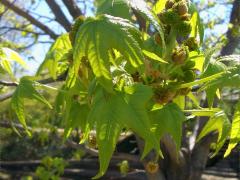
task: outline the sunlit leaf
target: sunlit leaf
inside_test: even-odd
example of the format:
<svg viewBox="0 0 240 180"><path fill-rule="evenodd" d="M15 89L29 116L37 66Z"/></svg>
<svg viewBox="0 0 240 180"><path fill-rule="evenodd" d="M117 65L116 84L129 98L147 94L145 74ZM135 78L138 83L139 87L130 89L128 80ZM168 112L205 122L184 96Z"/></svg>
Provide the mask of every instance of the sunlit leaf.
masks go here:
<svg viewBox="0 0 240 180"><path fill-rule="evenodd" d="M234 147L240 142L240 102L236 105L235 112L233 118L232 124L230 137L230 141L227 149L224 155L224 157L228 156L231 152Z"/></svg>
<svg viewBox="0 0 240 180"><path fill-rule="evenodd" d="M219 151L224 144L229 134L231 127L231 125L227 117L224 113L224 112L221 111L217 113L209 119L199 135L197 139L197 141L198 141L211 132L217 131L218 132L218 136L216 148L214 154L211 156L215 156Z"/></svg>

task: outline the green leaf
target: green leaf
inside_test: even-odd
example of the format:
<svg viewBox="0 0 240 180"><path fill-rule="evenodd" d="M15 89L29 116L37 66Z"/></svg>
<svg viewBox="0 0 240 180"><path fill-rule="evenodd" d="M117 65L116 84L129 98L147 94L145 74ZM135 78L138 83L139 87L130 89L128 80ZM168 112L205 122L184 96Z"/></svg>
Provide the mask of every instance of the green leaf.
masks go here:
<svg viewBox="0 0 240 180"><path fill-rule="evenodd" d="M154 4L153 10L155 14L159 14L161 11L165 9L165 5L167 1L168 0L158 0L155 5Z"/></svg>
<svg viewBox="0 0 240 180"><path fill-rule="evenodd" d="M99 152L99 156L100 166L99 173L92 179L96 179L102 176L103 176L107 169L112 155L115 149L116 144L122 128L121 122L120 118L123 116L120 116L118 109L119 108L117 105L121 105L122 101L119 96L112 97L108 100L101 91L98 95L96 104L90 112L89 117L90 120L96 122L96 135Z"/></svg>
<svg viewBox="0 0 240 180"><path fill-rule="evenodd" d="M1 71L0 73L6 73L10 75L13 80L15 80L15 78L12 70L11 63L13 61L14 61L21 65L22 67L27 68L27 66L23 59L22 59L18 53L8 48L3 47L1 48L0 49L0 67Z"/></svg>
<svg viewBox="0 0 240 180"><path fill-rule="evenodd" d="M24 100L25 98L29 99L33 99L37 100L42 103L46 104L49 108L52 108L48 101L38 92L35 88L38 84L33 81L32 81L30 77L22 77L17 88L16 89L11 100L11 105L17 116L20 122L24 127L28 133L29 134L26 123L25 119L24 110Z"/></svg>
<svg viewBox="0 0 240 180"><path fill-rule="evenodd" d="M230 141L227 149L224 155L224 157L228 156L231 152L234 147L240 142L240 102L238 102L236 106L235 111L233 118L232 124L230 137Z"/></svg>
<svg viewBox="0 0 240 180"><path fill-rule="evenodd" d="M199 53L195 51L191 51L189 54L189 59L195 61L195 66L194 68L198 69L201 73L203 70L203 66L205 59L204 55L200 53L199 55Z"/></svg>
<svg viewBox="0 0 240 180"><path fill-rule="evenodd" d="M14 51L11 49L3 47L4 48L1 48L2 51L5 56L5 57L4 59L8 61L14 61L21 65L22 67L26 69L28 68L25 62L18 53ZM2 55L1 58L2 60Z"/></svg>
<svg viewBox="0 0 240 180"><path fill-rule="evenodd" d="M210 81L205 84L201 89L202 90L206 89L208 90L209 88L214 89L212 88L219 89L217 88L222 89L224 87L236 87L236 88L240 87L240 66L235 66L237 67L230 67L224 75Z"/></svg>
<svg viewBox="0 0 240 180"><path fill-rule="evenodd" d="M164 53L166 48L164 38L164 33L163 28L156 14L154 14L152 10L149 7L147 3L143 0L127 0L130 6L134 9L150 22L151 22L155 29L159 32L162 42L163 53Z"/></svg>
<svg viewBox="0 0 240 180"><path fill-rule="evenodd" d="M100 89L96 94L94 98L92 108L90 111L87 123L91 124L87 128L93 128L96 122L97 140L99 150L100 170L98 174L95 178L101 177L105 172L108 166L111 157L115 148L116 142L118 138L120 132L123 127L130 129L142 138L147 142L147 149L155 148L159 153L160 149L159 142L155 138L153 134L150 129L151 128L146 108L146 104L152 96L152 91L149 87L140 84L124 87L124 91L117 91L113 94L106 93L106 92Z"/></svg>
<svg viewBox="0 0 240 180"><path fill-rule="evenodd" d="M167 62L154 53L146 50L144 50L142 51L144 55L145 55L149 58L153 60L160 61L158 62L165 63L169 63Z"/></svg>
<svg viewBox="0 0 240 180"><path fill-rule="evenodd" d="M208 65L207 67L201 76L201 78L209 77L210 76L218 73L225 72L226 70L226 66L222 63L218 61L214 60L211 60ZM206 92L208 103L209 106L212 107L215 95L216 95L216 92L218 88L217 86L213 86L213 85L211 86L207 85L205 89L206 89ZM214 80L216 79L212 79L207 82L209 82ZM225 73L222 77L226 76ZM217 79L220 77L215 78Z"/></svg>
<svg viewBox="0 0 240 180"><path fill-rule="evenodd" d="M219 151L224 144L229 134L231 127L231 125L227 117L223 111L220 111L210 118L202 130L197 139L197 141L198 141L211 132L216 131L218 131L218 137L217 142L216 149L213 155L211 156L215 156Z"/></svg>
<svg viewBox="0 0 240 180"><path fill-rule="evenodd" d="M54 43L52 45L48 51L44 60L38 69L36 75L40 75L40 74L43 70L47 69L53 79L56 79L57 77L58 72L61 67L65 66L66 65L62 62L59 61L72 49L71 41L70 43L68 32L58 37Z"/></svg>
<svg viewBox="0 0 240 180"><path fill-rule="evenodd" d="M210 116L210 117L217 113L218 112L219 112L222 110L218 108L210 108L212 109L206 108L202 108L200 109L184 110L185 113L190 113L195 116Z"/></svg>
<svg viewBox="0 0 240 180"><path fill-rule="evenodd" d="M69 136L71 132L74 128L80 128L84 134L84 131L86 128L87 119L89 111L89 108L87 104L80 104L77 100L73 100L72 96L70 101L69 102L69 98L66 105L66 110L69 112L65 112L65 117L66 126L64 131L66 139Z"/></svg>
<svg viewBox="0 0 240 180"><path fill-rule="evenodd" d="M12 77L14 77L14 75L12 71L11 65L9 61L5 59L4 59L0 61L0 65L4 72L6 72Z"/></svg>
<svg viewBox="0 0 240 180"><path fill-rule="evenodd" d="M226 73L227 72L219 72L221 73L217 73L213 75L209 76L205 78L200 79L189 83L185 83L180 85L179 88L184 88L191 87L195 85L202 84L209 81L213 80L220 77Z"/></svg>
<svg viewBox="0 0 240 180"><path fill-rule="evenodd" d="M97 15L104 14L108 14L116 17L120 17L125 19L129 19L130 21L131 17L130 12L130 8L127 3L126 0L103 0L103 2L99 3L97 7Z"/></svg>
<svg viewBox="0 0 240 180"><path fill-rule="evenodd" d="M130 31L138 32L134 25L129 21L121 18L115 17L108 15L102 15L95 18L88 18L85 22L79 29L77 33L76 40L76 45L73 50L74 65L75 73L76 75L78 72L79 66L83 58L86 57L89 61L93 71L97 79L106 90L112 91L112 77L110 71L110 63L108 51L114 48L124 55L134 68L138 68L142 67L143 63L143 56L140 49L139 45L135 40L131 34Z"/></svg>
<svg viewBox="0 0 240 180"><path fill-rule="evenodd" d="M191 37L197 37L198 34L199 36L201 45L203 43L204 35L204 26L197 9L196 5L193 3L191 3L189 9L189 11L192 15L192 17L190 21L192 28L192 30L190 34Z"/></svg>
<svg viewBox="0 0 240 180"><path fill-rule="evenodd" d="M176 144L177 150L179 150L181 145L182 129L182 124L185 120L186 119L183 113L179 107L174 103L171 103L164 106L161 109L157 109L150 111L150 118L152 122L152 124L156 137L157 137L159 141L163 135L167 133L171 135Z"/></svg>

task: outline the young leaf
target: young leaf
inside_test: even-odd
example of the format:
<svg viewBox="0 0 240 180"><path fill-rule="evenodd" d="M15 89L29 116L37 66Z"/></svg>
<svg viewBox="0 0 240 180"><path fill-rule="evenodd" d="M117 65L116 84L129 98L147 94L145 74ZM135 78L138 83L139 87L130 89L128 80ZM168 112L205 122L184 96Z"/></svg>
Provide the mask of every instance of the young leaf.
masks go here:
<svg viewBox="0 0 240 180"><path fill-rule="evenodd" d="M97 4L97 15L104 14L108 14L116 17L120 17L125 19L129 19L130 21L131 17L130 12L130 8L127 3L126 0L103 0L102 2Z"/></svg>
<svg viewBox="0 0 240 180"><path fill-rule="evenodd" d="M88 117L88 122L90 125L86 128L92 128L96 122L97 137L97 141L99 149L100 171L96 177L102 176L105 172L108 166L110 159L115 148L116 142L120 132L123 127L130 129L144 139L147 143L147 149L155 148L159 153L159 142L155 138L153 134L150 129L150 123L148 117L147 111L145 106L147 101L151 98L152 94L152 90L146 86L139 84L130 86L126 87L125 86L123 92L116 92L113 94L109 94L102 90L98 90L98 91L94 98L93 105Z"/></svg>
<svg viewBox="0 0 240 180"><path fill-rule="evenodd" d="M211 60L208 65L207 67L201 76L201 78L209 77L209 76L226 71L226 66L222 63L218 61L214 60ZM209 106L212 107L214 98L216 94L216 92L218 88L217 86L206 86L206 93ZM216 79L211 79L211 81L215 80ZM225 76L224 74L223 77Z"/></svg>
<svg viewBox="0 0 240 180"><path fill-rule="evenodd" d="M27 69L27 66L25 62L18 53L14 51L11 49L3 47L2 49L1 47L1 50L5 56L4 57L5 60L10 61L14 61L21 65L23 68ZM2 57L1 58L2 60Z"/></svg>
<svg viewBox="0 0 240 180"><path fill-rule="evenodd" d="M184 110L185 113L190 113L195 116L210 116L210 117L217 113L218 112L219 112L222 110L218 108L210 108L212 109L206 108L202 108L200 109Z"/></svg>
<svg viewBox="0 0 240 180"><path fill-rule="evenodd" d="M218 137L217 142L216 149L213 155L211 156L215 156L224 144L229 134L231 127L231 125L227 117L223 111L220 111L210 118L202 130L197 139L197 141L198 141L211 132L216 131L218 131Z"/></svg>
<svg viewBox="0 0 240 180"><path fill-rule="evenodd" d="M162 107L164 108L152 110L150 113L150 118L152 122L153 127L151 127L155 129L155 134L158 140L160 140L162 136L166 133L169 133L172 137L176 144L177 149L179 150L181 145L182 129L182 124L185 120L186 119L183 113L179 107L174 103L171 103L164 106Z"/></svg>
<svg viewBox="0 0 240 180"><path fill-rule="evenodd" d="M149 58L153 60L158 61L162 63L169 63L167 62L154 53L150 52L146 50L144 50L142 51L144 55L145 55Z"/></svg>
<svg viewBox="0 0 240 180"><path fill-rule="evenodd" d="M28 77L22 77L17 88L16 89L11 100L11 105L17 116L21 124L23 125L27 132L28 132L25 119L24 110L24 100L25 98L38 100L40 102L45 104L50 108L52 108L48 101L35 89L36 84Z"/></svg>
<svg viewBox="0 0 240 180"><path fill-rule="evenodd" d="M44 60L38 69L36 74L39 75L43 70L47 69L54 80L55 78L56 80L58 69L61 67L58 67L64 64L59 63L59 62L65 54L69 52L72 48L71 42L70 42L68 33L66 33L57 38L57 39L52 45L47 53L45 58Z"/></svg>
<svg viewBox="0 0 240 180"><path fill-rule="evenodd" d="M192 28L192 30L190 34L191 37L197 37L198 34L199 36L200 41L201 45L203 43L204 35L204 26L201 19L199 14L197 8L194 3L191 3L189 9L189 10L192 15L192 17L190 21Z"/></svg>
<svg viewBox="0 0 240 180"><path fill-rule="evenodd" d="M228 156L232 150L237 144L238 143L240 142L240 102L236 105L235 112L233 118L232 124L230 137L230 141L227 149L224 155L224 157Z"/></svg>
<svg viewBox="0 0 240 180"><path fill-rule="evenodd" d="M154 4L153 10L155 14L159 14L161 11L165 9L165 5L167 1L168 0L158 0L155 5Z"/></svg>
<svg viewBox="0 0 240 180"><path fill-rule="evenodd" d="M26 69L27 69L27 66L23 59L22 59L18 53L8 48L3 48L5 47L1 48L0 49L0 68L2 73L7 73L12 77L10 78L15 79L14 76L13 72L12 71L11 62L14 61L16 62Z"/></svg>
<svg viewBox="0 0 240 180"><path fill-rule="evenodd" d="M134 68L140 68L143 63L143 56L140 49L139 44L135 40L129 31L139 32L130 21L121 18L115 17L108 15L102 15L95 18L88 18L85 22L79 29L77 33L76 40L76 45L73 50L74 67L76 75L78 72L79 66L82 60L85 56L89 61L93 71L97 79L106 90L112 91L112 79L110 71L110 62L108 54L109 50L114 48L124 55Z"/></svg>

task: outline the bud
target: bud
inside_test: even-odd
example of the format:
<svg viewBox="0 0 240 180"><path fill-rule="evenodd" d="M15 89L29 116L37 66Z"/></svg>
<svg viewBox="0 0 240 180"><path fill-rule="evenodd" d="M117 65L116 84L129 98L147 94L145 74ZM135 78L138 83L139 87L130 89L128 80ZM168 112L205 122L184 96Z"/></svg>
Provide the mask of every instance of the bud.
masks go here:
<svg viewBox="0 0 240 180"><path fill-rule="evenodd" d="M181 16L188 13L188 7L186 2L185 1L181 1L178 3L177 10L179 15Z"/></svg>
<svg viewBox="0 0 240 180"><path fill-rule="evenodd" d="M149 161L146 166L146 171L152 174L156 173L158 171L159 167L158 163L151 161Z"/></svg>
<svg viewBox="0 0 240 180"><path fill-rule="evenodd" d="M184 75L183 80L188 83L189 82L193 82L195 80L196 76L196 75L193 70L188 70L184 72Z"/></svg>
<svg viewBox="0 0 240 180"><path fill-rule="evenodd" d="M70 32L69 33L69 38L71 42L72 45L74 45L75 37L80 26L84 23L85 18L84 16L80 16L77 18L76 19L74 23L71 28Z"/></svg>
<svg viewBox="0 0 240 180"><path fill-rule="evenodd" d="M159 33L155 33L157 34L154 34L154 39L156 43L156 44L161 45L162 42L161 37Z"/></svg>
<svg viewBox="0 0 240 180"><path fill-rule="evenodd" d="M184 70L188 70L194 68L196 63L194 62L196 61L189 61L191 60L187 61L183 67L181 68Z"/></svg>
<svg viewBox="0 0 240 180"><path fill-rule="evenodd" d="M97 147L97 143L95 134L91 133L90 133L88 137L88 146L91 148L96 148Z"/></svg>
<svg viewBox="0 0 240 180"><path fill-rule="evenodd" d="M181 20L186 21L190 21L191 17L191 15L187 13L185 14L180 16Z"/></svg>
<svg viewBox="0 0 240 180"><path fill-rule="evenodd" d="M178 34L178 35L183 36L188 36L190 33L192 29L192 27L190 23L191 22L185 21L181 21L183 22L180 22L174 25L174 27L176 30Z"/></svg>
<svg viewBox="0 0 240 180"><path fill-rule="evenodd" d="M184 64L184 63L188 58L189 53L188 51L188 47L184 46L180 48L179 47L175 49L172 56L172 60L175 64L179 65Z"/></svg>
<svg viewBox="0 0 240 180"><path fill-rule="evenodd" d="M199 44L197 40L195 39L197 38L192 37L188 38L188 39L184 41L184 45L187 46L188 46L189 50L192 51L198 50L199 46Z"/></svg>
<svg viewBox="0 0 240 180"><path fill-rule="evenodd" d="M161 21L166 24L175 24L179 22L181 20L179 15L174 11L171 9L168 10L163 12L158 15L160 16L158 16L160 20Z"/></svg>
<svg viewBox="0 0 240 180"><path fill-rule="evenodd" d="M171 9L173 6L175 2L173 1L175 0L168 0L165 5L165 9Z"/></svg>

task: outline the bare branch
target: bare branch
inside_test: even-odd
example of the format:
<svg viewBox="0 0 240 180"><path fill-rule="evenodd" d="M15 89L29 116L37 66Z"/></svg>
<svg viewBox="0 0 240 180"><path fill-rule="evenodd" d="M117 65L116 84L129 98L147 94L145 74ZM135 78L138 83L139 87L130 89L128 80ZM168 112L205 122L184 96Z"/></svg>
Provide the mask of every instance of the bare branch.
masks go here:
<svg viewBox="0 0 240 180"><path fill-rule="evenodd" d="M17 14L23 17L39 28L47 34L53 39L55 39L59 36L56 34L48 27L41 22L36 19L28 13L23 10L19 7L18 7L7 0L1 0L0 3L4 5L6 7L10 9L16 13Z"/></svg>
<svg viewBox="0 0 240 180"><path fill-rule="evenodd" d="M75 19L79 16L84 14L83 13L79 7L78 8L77 4L75 0L62 0L65 5L67 8L69 12L74 19Z"/></svg>
<svg viewBox="0 0 240 180"><path fill-rule="evenodd" d="M0 81L0 85L7 86L16 86L19 85L15 82L14 82Z"/></svg>
<svg viewBox="0 0 240 180"><path fill-rule="evenodd" d="M0 96L0 102L4 101L12 97L13 93L13 92L9 93L8 93Z"/></svg>
<svg viewBox="0 0 240 180"><path fill-rule="evenodd" d="M47 35L44 33L37 32L31 31L23 28L11 27L3 26L1 27L0 28L1 29L5 29L18 31L30 33L38 35Z"/></svg>
<svg viewBox="0 0 240 180"><path fill-rule="evenodd" d="M66 31L70 31L71 27L71 23L68 20L58 4L57 4L55 0L45 0L49 7L52 11L55 16L57 22L63 26Z"/></svg>

